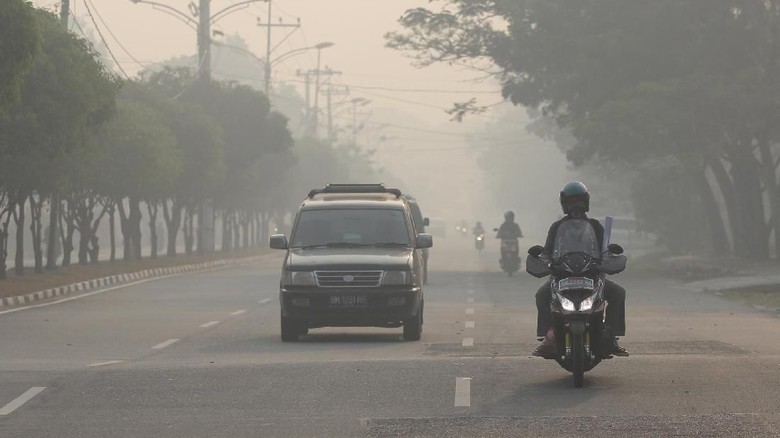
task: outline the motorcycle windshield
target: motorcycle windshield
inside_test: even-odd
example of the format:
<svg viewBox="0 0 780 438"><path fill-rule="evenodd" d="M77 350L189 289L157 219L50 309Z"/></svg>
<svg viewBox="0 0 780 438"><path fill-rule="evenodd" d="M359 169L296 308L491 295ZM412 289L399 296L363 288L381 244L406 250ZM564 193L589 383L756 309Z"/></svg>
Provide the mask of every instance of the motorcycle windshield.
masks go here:
<svg viewBox="0 0 780 438"><path fill-rule="evenodd" d="M561 223L556 232L555 243L553 254L553 258L557 259L569 253L584 253L594 258L599 258L598 242L595 231L589 222L583 219L571 219Z"/></svg>

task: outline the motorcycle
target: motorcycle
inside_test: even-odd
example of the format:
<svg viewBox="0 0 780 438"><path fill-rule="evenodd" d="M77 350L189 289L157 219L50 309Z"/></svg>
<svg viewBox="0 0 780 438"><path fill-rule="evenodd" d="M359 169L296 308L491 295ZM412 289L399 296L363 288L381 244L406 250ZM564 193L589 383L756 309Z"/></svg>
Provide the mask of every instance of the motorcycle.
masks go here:
<svg viewBox="0 0 780 438"><path fill-rule="evenodd" d="M602 252L598 246L596 237L589 223L584 220L571 220L562 223L558 230L553 254L549 258L541 256L545 248L537 245L529 249L526 264L526 272L537 278L550 277L552 294L551 306L556 354L555 360L565 369L573 374L575 388L583 387L584 373L594 368L601 360L611 358L610 352L614 337L609 327L604 324L608 303L604 297L604 276L620 273L625 269L627 258L622 256L623 248L616 244L609 244L606 251Z"/></svg>
<svg viewBox="0 0 780 438"><path fill-rule="evenodd" d="M475 237L475 247L478 251L482 251L484 249L485 245L485 234L483 233L477 233Z"/></svg>
<svg viewBox="0 0 780 438"><path fill-rule="evenodd" d="M512 276L520 269L521 259L519 255L519 244L517 238L505 238L501 240L501 258L499 262L501 269L510 276ZM498 227L493 230L498 232Z"/></svg>

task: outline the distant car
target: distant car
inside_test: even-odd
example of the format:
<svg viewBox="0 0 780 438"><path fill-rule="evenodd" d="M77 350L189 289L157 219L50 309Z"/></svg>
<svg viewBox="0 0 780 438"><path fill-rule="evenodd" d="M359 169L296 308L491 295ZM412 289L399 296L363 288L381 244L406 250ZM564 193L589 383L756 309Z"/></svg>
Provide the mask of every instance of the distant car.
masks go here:
<svg viewBox="0 0 780 438"><path fill-rule="evenodd" d="M270 246L276 249L286 249L280 284L281 324L281 337L284 342L296 341L312 328L331 326L346 327L376 326L381 327L403 327L403 339L415 342L421 338L424 308L423 284L424 272L423 250L432 246L432 236L416 232L412 210L408 201L399 190L386 188L379 184L345 185L330 184L323 189L312 190L298 209L289 241L285 235L271 235Z"/></svg>

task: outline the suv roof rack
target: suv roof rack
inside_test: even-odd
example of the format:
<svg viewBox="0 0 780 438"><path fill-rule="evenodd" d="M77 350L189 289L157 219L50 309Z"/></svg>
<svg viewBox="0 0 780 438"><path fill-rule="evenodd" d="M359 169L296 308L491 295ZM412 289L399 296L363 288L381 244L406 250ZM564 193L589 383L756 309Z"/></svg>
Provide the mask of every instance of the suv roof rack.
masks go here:
<svg viewBox="0 0 780 438"><path fill-rule="evenodd" d="M310 199L319 194L338 193L388 193L399 197L403 196L401 190L393 188L387 188L382 184L328 184L322 189L314 189L309 192L308 197Z"/></svg>

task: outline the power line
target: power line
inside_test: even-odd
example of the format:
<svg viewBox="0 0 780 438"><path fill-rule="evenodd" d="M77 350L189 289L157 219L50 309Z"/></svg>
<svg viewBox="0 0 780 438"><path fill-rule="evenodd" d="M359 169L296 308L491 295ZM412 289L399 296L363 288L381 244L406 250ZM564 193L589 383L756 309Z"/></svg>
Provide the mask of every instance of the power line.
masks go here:
<svg viewBox="0 0 780 438"><path fill-rule="evenodd" d="M89 6L85 0L84 1L84 5L92 22L96 29L106 49L115 63L120 72L124 75L126 79L129 79L129 76L122 67L118 61L110 47L108 45L95 19Z"/></svg>
<svg viewBox="0 0 780 438"><path fill-rule="evenodd" d="M91 0L84 0L85 4L88 1L95 13L101 23L103 24L107 31L117 44L136 64L146 67L146 66L131 54L128 50L115 35L112 31L110 27L102 17L98 10L94 5Z"/></svg>
<svg viewBox="0 0 780 438"><path fill-rule="evenodd" d="M451 94L455 93L460 94L497 94L497 91L477 90L473 91L463 90L431 89L419 89L397 88L378 86L365 86L351 85L350 88L365 90L374 90L398 92L421 93L446 93Z"/></svg>

